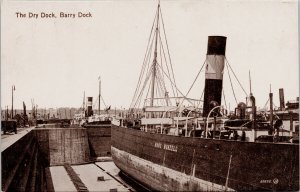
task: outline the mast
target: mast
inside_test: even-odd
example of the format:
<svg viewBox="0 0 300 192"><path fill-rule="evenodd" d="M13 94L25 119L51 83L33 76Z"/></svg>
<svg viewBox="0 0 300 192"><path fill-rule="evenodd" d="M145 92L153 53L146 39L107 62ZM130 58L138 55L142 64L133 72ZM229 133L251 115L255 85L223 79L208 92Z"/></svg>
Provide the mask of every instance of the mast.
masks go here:
<svg viewBox="0 0 300 192"><path fill-rule="evenodd" d="M158 33L159 17L160 2L159 4L158 2L157 16L156 31L155 48L154 53L154 57L152 67L153 72L152 73L152 80L151 95L150 106L153 106L154 96L155 81L156 73L157 56L157 49Z"/></svg>
<svg viewBox="0 0 300 192"><path fill-rule="evenodd" d="M6 106L6 120L8 120L8 106Z"/></svg>
<svg viewBox="0 0 300 192"><path fill-rule="evenodd" d="M98 111L100 116L100 106L101 92L101 77L99 76L98 80L99 78L99 106Z"/></svg>
<svg viewBox="0 0 300 192"><path fill-rule="evenodd" d="M83 101L83 112L85 112L85 92L84 90Z"/></svg>
<svg viewBox="0 0 300 192"><path fill-rule="evenodd" d="M13 93L15 89L15 86L13 84L12 89L12 103L11 116L12 120L13 118L13 113L14 115L13 110Z"/></svg>

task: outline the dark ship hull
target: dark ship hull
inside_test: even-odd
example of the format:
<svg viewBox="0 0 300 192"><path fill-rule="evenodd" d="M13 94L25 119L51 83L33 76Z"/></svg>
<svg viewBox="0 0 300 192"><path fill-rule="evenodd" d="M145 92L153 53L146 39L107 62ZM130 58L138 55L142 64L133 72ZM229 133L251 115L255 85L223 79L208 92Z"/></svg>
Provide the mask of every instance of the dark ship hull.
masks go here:
<svg viewBox="0 0 300 192"><path fill-rule="evenodd" d="M120 127L112 127L111 151L114 162L120 169L139 181L151 187L155 190L164 191L222 191L226 190L247 191L299 191L299 145L292 144L266 143L259 143L211 139L182 137L151 133L133 129Z"/></svg>
<svg viewBox="0 0 300 192"><path fill-rule="evenodd" d="M145 84L138 83L128 115L128 120L135 119L132 126L138 129L119 127L111 127L111 151L114 162L121 170L145 185L159 191L299 191L299 145L287 143L246 142L246 131L242 132L241 141L221 139L209 139L209 130L214 131L218 128L218 132L225 131L224 127L217 127L217 117L221 119L223 76L225 63L226 37L222 36L209 36L206 59L198 74L200 73L205 63L205 80L203 109L199 109L192 101L186 105L178 101L172 103L167 90L161 90L162 94L155 94L156 90L162 87L160 74L164 74L161 63L163 59L158 57L162 55L157 46L159 33L159 19L161 15L159 3L155 19L156 29L152 28L153 37L152 43L155 39L154 57L152 63L148 65L148 71L142 70L139 80L143 79L143 74L151 74L152 76L149 88L151 97L145 100L141 115L137 115L141 96ZM246 122L251 122L251 129L255 135L259 129L256 114L255 98L250 91L249 97L251 105L251 116ZM244 103L240 103L239 108L235 110L241 119L245 119L246 110L248 106ZM279 126L271 126L270 131L276 130L274 137L278 139ZM200 137L193 137L196 133L197 128L205 134ZM209 126L209 121L214 116L214 126ZM183 97L186 101L189 92ZM150 76L145 77L146 84ZM142 69L147 69L145 63ZM189 109L185 106L196 107ZM190 117L190 124L187 123ZM240 125L239 129L245 125ZM202 119L198 118L201 114Z"/></svg>

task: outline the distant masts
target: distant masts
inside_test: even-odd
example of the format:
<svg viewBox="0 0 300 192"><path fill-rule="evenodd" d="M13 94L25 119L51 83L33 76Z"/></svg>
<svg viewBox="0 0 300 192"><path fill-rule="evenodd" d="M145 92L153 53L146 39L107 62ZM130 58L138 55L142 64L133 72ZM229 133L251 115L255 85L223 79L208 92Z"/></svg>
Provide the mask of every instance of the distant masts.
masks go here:
<svg viewBox="0 0 300 192"><path fill-rule="evenodd" d="M83 101L83 112L85 112L85 92L84 90Z"/></svg>
<svg viewBox="0 0 300 192"><path fill-rule="evenodd" d="M13 118L13 113L14 115L13 110L13 93L15 90L15 85L12 85L12 103L11 116L12 120Z"/></svg>
<svg viewBox="0 0 300 192"><path fill-rule="evenodd" d="M99 105L98 112L100 116L100 107L101 93L101 76L98 77L99 83Z"/></svg>

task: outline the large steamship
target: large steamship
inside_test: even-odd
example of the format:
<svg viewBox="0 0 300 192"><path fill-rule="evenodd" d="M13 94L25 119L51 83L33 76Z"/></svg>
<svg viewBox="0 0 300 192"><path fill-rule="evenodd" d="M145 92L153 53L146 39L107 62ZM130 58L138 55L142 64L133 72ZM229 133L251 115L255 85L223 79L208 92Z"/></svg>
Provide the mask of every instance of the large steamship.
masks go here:
<svg viewBox="0 0 300 192"><path fill-rule="evenodd" d="M236 117L247 119L251 126L237 125L233 128L233 122L244 122L231 120L221 106L226 44L227 37L221 36L208 36L208 43L206 60L202 67L205 68L205 83L203 109L199 107L202 100L189 98L178 90L172 72L171 60L169 60L169 50L162 52L163 48L168 48L168 44L165 36L159 35L160 31L164 31L161 11L159 4L150 36L142 71L139 80L143 79L144 74L146 83L139 83L131 105L130 112L126 121L122 121L120 126L112 127L111 149L112 157L116 165L124 172L152 189L162 191L299 191L299 144L283 142L279 139L280 123L268 124L258 119L256 112L255 99L253 95L249 94L249 104L241 103L236 109ZM255 142L256 137L265 134L274 135L274 142ZM146 85L150 85L146 97L150 92L150 98L144 100L143 108L138 107ZM175 97L171 97L165 85L168 79ZM152 61L149 56L153 56Z"/></svg>

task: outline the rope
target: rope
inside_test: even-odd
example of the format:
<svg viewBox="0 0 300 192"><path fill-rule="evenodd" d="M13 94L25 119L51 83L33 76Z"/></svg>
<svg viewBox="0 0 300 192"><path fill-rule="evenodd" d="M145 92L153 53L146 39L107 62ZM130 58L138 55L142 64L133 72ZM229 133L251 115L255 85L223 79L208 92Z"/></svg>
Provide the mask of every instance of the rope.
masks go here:
<svg viewBox="0 0 300 192"><path fill-rule="evenodd" d="M200 74L206 62L206 60L205 60L198 73L197 74L197 75L193 82L186 95L185 96L186 98L194 85ZM184 100L183 99L179 105L180 106L181 106ZM200 106L200 103L199 104Z"/></svg>
<svg viewBox="0 0 300 192"><path fill-rule="evenodd" d="M138 91L140 87L140 85L142 81L142 79L144 75L145 71L148 71L149 71L150 65L150 59L152 54L152 50L151 52L153 45L154 39L154 35L151 43L149 51L148 49L147 59L145 64L142 69L143 69L142 73L141 74L141 79L139 79L139 84L136 90L138 93ZM133 99L132 104L136 98L137 95L135 95L135 97ZM145 70L145 66L146 64L146 68L148 69Z"/></svg>
<svg viewBox="0 0 300 192"><path fill-rule="evenodd" d="M269 97L268 99L264 106L264 109L267 110L267 105L269 101Z"/></svg>
<svg viewBox="0 0 300 192"><path fill-rule="evenodd" d="M145 72L146 71L149 73L149 71L151 74L151 71L150 71L152 66L151 64L150 66L150 59L152 54L152 50L151 52L153 45L154 39L154 35L152 41L152 42L150 46L150 48L148 52L146 64L147 68L146 70L144 69L143 72L143 77ZM139 101L137 101L139 98L140 97L136 98L137 96L137 94L135 98L133 98L131 107L130 107L131 109L134 102L135 100L135 103ZM140 95L141 93L143 91L140 91ZM147 78L146 76L145 80Z"/></svg>
<svg viewBox="0 0 300 192"><path fill-rule="evenodd" d="M130 106L132 106L133 103L136 97L138 90L140 86L142 77L144 73L144 68L146 64L147 56L148 54L149 56L149 44L154 30L152 29L154 29L154 25L157 17L157 13L156 11L155 17L153 21L152 27L150 32L150 36L149 36L146 50L144 58L143 63L140 74L137 86L134 94L133 99ZM152 49L153 42L154 38L153 37L152 42L150 46L150 49Z"/></svg>
<svg viewBox="0 0 300 192"><path fill-rule="evenodd" d="M188 100L188 99L177 87L175 83L173 83L169 76L164 72L166 71L161 71L164 73L171 83L172 84L173 84L176 89L182 96L183 97L189 102L192 104L194 104L192 102ZM159 64L158 66L160 67Z"/></svg>
<svg viewBox="0 0 300 192"><path fill-rule="evenodd" d="M169 77L170 75L170 73L169 68L167 62L166 55L164 51L164 49L161 50L163 50L163 54L166 65L167 70ZM173 87L174 86L171 86L174 97L175 95L178 96L177 92L176 91L176 95ZM159 37L162 48L163 48L163 43L162 43L160 34L159 33ZM172 72L173 76L174 76L173 70ZM171 67L171 64L170 65Z"/></svg>
<svg viewBox="0 0 300 192"><path fill-rule="evenodd" d="M244 92L246 96L248 95L243 87L235 74L228 61L226 57L225 58L226 62L234 75L234 76L238 82L240 86Z"/></svg>
<svg viewBox="0 0 300 192"><path fill-rule="evenodd" d="M144 89L149 79L151 74L152 68L148 71L148 72L147 76L144 82L143 86L137 99L134 105L135 108L138 101L139 101L142 95Z"/></svg>
<svg viewBox="0 0 300 192"><path fill-rule="evenodd" d="M205 88L204 87L199 100L201 101L203 97ZM199 105L198 103L197 108L199 108L201 102L199 102Z"/></svg>
<svg viewBox="0 0 300 192"><path fill-rule="evenodd" d="M231 78L230 73L228 69L228 65L226 64L227 69L229 78L230 80L230 82L232 90L236 103L237 104L238 104L237 101L235 93L233 87Z"/></svg>
<svg viewBox="0 0 300 192"><path fill-rule="evenodd" d="M172 65L168 43L166 36L166 33L162 16L161 8L158 6L152 26L150 34L147 45L146 52L144 58L143 63L138 81L130 107L131 109L136 107L140 105L142 96L144 95L143 92L148 84L148 81L153 68L150 64L153 50L154 39L159 37L159 44L160 42L159 50L159 54L156 55L158 60L160 56L161 65L158 64L156 59L156 64L160 67L163 72L162 74L158 69L156 76L157 81L154 82L156 86L155 93L156 95L160 95L164 98L166 91L166 85L164 77L165 71L164 72L163 60L164 60L168 72L167 77L170 81L173 94L178 96L178 90L176 86L174 73ZM163 41L160 33L159 16L161 16L161 22L163 29L166 46L168 52L167 53L169 58L167 59L166 53L165 53ZM158 28L157 35L154 31L155 25L157 22ZM149 93L149 89L148 88L147 97ZM143 79L146 81L142 84ZM151 79L150 83L153 83ZM169 59L169 64L167 63ZM168 65L170 65L170 70ZM163 91L164 93L160 92Z"/></svg>
<svg viewBox="0 0 300 192"><path fill-rule="evenodd" d="M223 96L225 104L225 108L227 109L227 105L225 95L224 88L223 90Z"/></svg>
<svg viewBox="0 0 300 192"><path fill-rule="evenodd" d="M206 62L206 60L205 60L198 73L192 84L187 93L186 96L187 98L187 96L190 92L195 83L199 76Z"/></svg>
<svg viewBox="0 0 300 192"><path fill-rule="evenodd" d="M147 99L150 91L150 86L148 86L148 91L147 92L146 97ZM152 81L152 80L153 79L149 80Z"/></svg>
<svg viewBox="0 0 300 192"><path fill-rule="evenodd" d="M101 98L105 107L106 109L107 107L101 94Z"/></svg>
<svg viewBox="0 0 300 192"><path fill-rule="evenodd" d="M160 71L161 70L156 71L158 72L157 75L158 78L161 84L161 87L164 93L167 91L165 83L163 76ZM157 63L158 65L160 64L158 63ZM162 69L162 64L161 67Z"/></svg>
<svg viewBox="0 0 300 192"><path fill-rule="evenodd" d="M174 78L174 73L171 60L169 49L166 35L164 24L162 13L161 8L160 10L161 20L162 22L164 34L167 48L168 53L169 57L170 64L172 72L173 78L175 84L176 86L175 76ZM176 92L176 97L178 97L178 92Z"/></svg>
<svg viewBox="0 0 300 192"><path fill-rule="evenodd" d="M165 86L164 79L161 77L163 77L161 73L160 72L159 70L158 73L159 71L158 75L159 85L162 92L161 94L161 98L165 97L167 95L165 95L167 91L166 87ZM167 100L166 103L167 105ZM163 102L162 103L163 105Z"/></svg>

